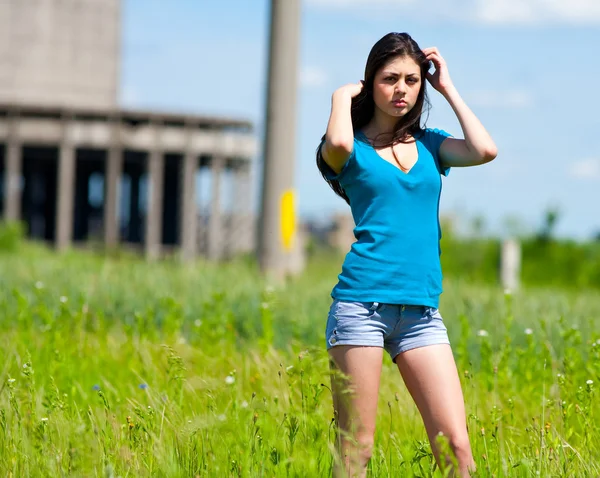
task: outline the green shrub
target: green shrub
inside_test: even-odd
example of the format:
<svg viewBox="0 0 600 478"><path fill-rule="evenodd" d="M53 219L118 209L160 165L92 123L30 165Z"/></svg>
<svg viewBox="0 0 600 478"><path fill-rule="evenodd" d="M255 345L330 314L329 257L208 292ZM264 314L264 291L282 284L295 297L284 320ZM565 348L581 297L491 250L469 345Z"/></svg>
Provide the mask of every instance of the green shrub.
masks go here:
<svg viewBox="0 0 600 478"><path fill-rule="evenodd" d="M0 224L0 251L6 251L13 252L18 249L23 240L25 232L24 225L20 222L13 221L7 222L2 221Z"/></svg>

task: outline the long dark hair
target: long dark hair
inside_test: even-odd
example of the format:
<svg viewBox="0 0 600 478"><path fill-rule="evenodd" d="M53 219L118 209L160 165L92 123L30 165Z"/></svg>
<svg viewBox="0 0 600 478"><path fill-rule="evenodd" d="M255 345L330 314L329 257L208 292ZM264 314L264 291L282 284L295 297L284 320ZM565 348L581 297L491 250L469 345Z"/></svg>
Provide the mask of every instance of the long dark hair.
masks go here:
<svg viewBox="0 0 600 478"><path fill-rule="evenodd" d="M397 57L406 56L411 58L421 67L421 87L414 107L396 123L391 139L376 144L381 147L392 146L400 142L405 142L410 136L414 137L422 132L421 119L424 108L428 111L430 107L426 91L426 74L430 67L430 63L418 45L408 33L388 33L373 46L369 54L365 69L363 91L352 100L351 109L351 115L353 130L358 131L367 125L372 118L375 110L375 104L373 98L373 84L376 73L390 61ZM344 190L338 181L327 179L325 172L330 169L323 159L320 145L316 153L317 167L334 192L341 197L349 204L349 200ZM325 134L321 139L325 139Z"/></svg>

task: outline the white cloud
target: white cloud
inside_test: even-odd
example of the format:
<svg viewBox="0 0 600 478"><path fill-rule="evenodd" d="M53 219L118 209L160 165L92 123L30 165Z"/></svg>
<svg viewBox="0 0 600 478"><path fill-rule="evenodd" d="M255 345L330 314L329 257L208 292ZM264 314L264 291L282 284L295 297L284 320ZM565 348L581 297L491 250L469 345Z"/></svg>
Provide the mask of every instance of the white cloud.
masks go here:
<svg viewBox="0 0 600 478"><path fill-rule="evenodd" d="M502 109L523 109L533 106L534 100L532 94L524 90L509 90L505 91L487 90L477 90L469 93L465 95L467 101L471 106L478 107Z"/></svg>
<svg viewBox="0 0 600 478"><path fill-rule="evenodd" d="M369 0L368 3L364 0L305 0L307 4L322 7L345 8L360 7L364 7L368 8L374 5L383 6L403 6L407 4L416 3L416 0Z"/></svg>
<svg viewBox="0 0 600 478"><path fill-rule="evenodd" d="M405 15L420 18L441 19L492 24L545 24L549 23L558 24L600 24L600 0L431 0L425 4L412 0L333 0L305 0L308 5L321 8L354 10L363 12L374 7L386 7L382 9L377 8L381 13L389 15L391 10L400 11Z"/></svg>
<svg viewBox="0 0 600 478"><path fill-rule="evenodd" d="M300 86L307 88L315 88L324 86L327 83L328 77L325 71L317 67L307 66L302 69L300 75Z"/></svg>
<svg viewBox="0 0 600 478"><path fill-rule="evenodd" d="M486 23L507 24L578 23L600 23L600 1L594 0L477 0L477 17Z"/></svg>
<svg viewBox="0 0 600 478"><path fill-rule="evenodd" d="M600 158L589 158L577 161L570 166L569 171L570 175L576 178L581 179L596 180L600 180Z"/></svg>

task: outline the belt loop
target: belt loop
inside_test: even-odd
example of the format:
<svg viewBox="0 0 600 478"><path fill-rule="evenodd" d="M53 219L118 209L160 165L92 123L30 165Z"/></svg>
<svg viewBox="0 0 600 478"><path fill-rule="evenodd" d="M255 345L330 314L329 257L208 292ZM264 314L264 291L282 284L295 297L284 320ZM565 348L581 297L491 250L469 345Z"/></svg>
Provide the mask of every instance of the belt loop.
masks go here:
<svg viewBox="0 0 600 478"><path fill-rule="evenodd" d="M379 308L379 302L373 302L371 308L370 306L370 310L375 311Z"/></svg>

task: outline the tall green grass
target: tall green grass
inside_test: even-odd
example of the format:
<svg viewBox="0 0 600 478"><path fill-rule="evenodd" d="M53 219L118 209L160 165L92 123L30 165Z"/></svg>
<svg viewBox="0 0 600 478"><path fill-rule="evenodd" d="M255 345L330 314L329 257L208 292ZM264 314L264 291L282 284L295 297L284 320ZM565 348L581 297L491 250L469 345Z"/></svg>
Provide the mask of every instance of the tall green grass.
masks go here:
<svg viewBox="0 0 600 478"><path fill-rule="evenodd" d="M275 289L263 283L251 259L220 265L201 262L184 265L168 262L150 264L128 257L105 259L75 252L56 256L38 247L24 246L21 253L0 255L0 476L118 476L297 477L329 476L332 467L333 417L324 334L330 291L339 268L339 258L315 257L303 275ZM496 287L474 285L456 278L447 280L440 308L447 324L465 392L469 428L479 476L545 476L580 477L600 476L600 410L597 387L600 382L600 298L597 291L564 292L558 289L528 289L509 296ZM375 450L370 467L371 476L430 476L436 469L420 418L392 362L385 357Z"/></svg>

